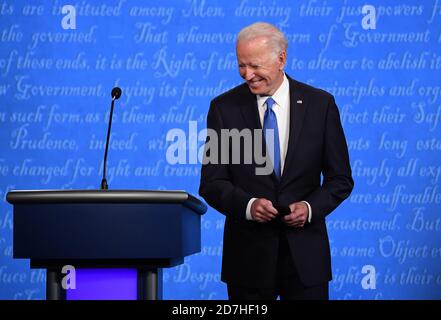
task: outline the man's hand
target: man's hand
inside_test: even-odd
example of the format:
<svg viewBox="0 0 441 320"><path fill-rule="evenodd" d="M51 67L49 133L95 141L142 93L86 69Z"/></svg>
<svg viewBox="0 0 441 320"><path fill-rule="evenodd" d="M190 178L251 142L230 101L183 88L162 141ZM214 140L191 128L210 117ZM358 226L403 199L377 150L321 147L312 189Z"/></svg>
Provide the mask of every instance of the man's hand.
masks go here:
<svg viewBox="0 0 441 320"><path fill-rule="evenodd" d="M290 211L291 209L291 214L284 216L283 219L286 225L293 227L303 227L305 224L308 218L309 213L307 205L303 202L297 202L289 205Z"/></svg>
<svg viewBox="0 0 441 320"><path fill-rule="evenodd" d="M251 210L251 215L254 221L261 222L268 222L275 218L278 214L277 210L273 207L273 205L271 201L263 198L259 198L254 201L251 205L250 212Z"/></svg>

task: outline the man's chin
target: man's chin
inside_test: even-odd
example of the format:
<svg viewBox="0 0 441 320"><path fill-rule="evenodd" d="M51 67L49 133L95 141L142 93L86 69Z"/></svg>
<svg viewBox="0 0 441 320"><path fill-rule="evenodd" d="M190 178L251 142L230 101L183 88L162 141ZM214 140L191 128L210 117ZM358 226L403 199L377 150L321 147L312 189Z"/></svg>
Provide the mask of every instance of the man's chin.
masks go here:
<svg viewBox="0 0 441 320"><path fill-rule="evenodd" d="M253 87L249 85L248 86L249 88L252 93L256 95L266 95L265 90L264 88L258 87Z"/></svg>

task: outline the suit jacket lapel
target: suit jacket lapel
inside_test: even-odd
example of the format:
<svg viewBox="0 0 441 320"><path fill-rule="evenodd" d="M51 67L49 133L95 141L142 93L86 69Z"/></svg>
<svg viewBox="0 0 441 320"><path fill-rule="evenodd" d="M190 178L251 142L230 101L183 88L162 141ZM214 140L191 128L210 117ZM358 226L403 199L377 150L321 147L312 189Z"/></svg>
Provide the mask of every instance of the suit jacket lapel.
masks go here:
<svg viewBox="0 0 441 320"><path fill-rule="evenodd" d="M244 87L245 95L244 93L244 98L239 101L240 109L245 122L248 128L252 130L257 129L262 129L262 124L261 126L259 115L256 96L246 87Z"/></svg>
<svg viewBox="0 0 441 320"><path fill-rule="evenodd" d="M306 113L307 101L298 83L294 80L287 76L289 80L290 86L290 128L289 133L288 148L285 160L284 168L281 180L281 188L285 182L286 184L288 173L295 168L293 168L293 155L297 152L296 147L304 121L304 117Z"/></svg>
<svg viewBox="0 0 441 320"><path fill-rule="evenodd" d="M259 114L256 95L252 94L246 85L244 89L247 93L243 95L244 97L239 103L242 115L247 126L246 127L252 130L254 135L254 129L258 129L262 130L262 125ZM278 184L279 182L274 173L274 171L269 177L274 182L272 183ZM262 147L265 148L265 142ZM261 176L264 178L269 176ZM262 141L264 142L264 136ZM253 147L253 153L254 151L254 145Z"/></svg>

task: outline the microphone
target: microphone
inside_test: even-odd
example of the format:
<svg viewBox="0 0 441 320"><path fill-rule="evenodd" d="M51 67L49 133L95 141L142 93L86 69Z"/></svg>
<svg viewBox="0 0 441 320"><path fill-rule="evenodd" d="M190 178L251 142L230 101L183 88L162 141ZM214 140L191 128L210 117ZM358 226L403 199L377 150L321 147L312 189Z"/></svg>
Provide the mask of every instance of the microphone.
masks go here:
<svg viewBox="0 0 441 320"><path fill-rule="evenodd" d="M115 100L119 99L122 93L122 90L118 87L114 87L111 92L112 99Z"/></svg>
<svg viewBox="0 0 441 320"><path fill-rule="evenodd" d="M106 178L106 165L108 149L112 121L114 105L114 101L120 98L122 91L119 87L114 87L111 92L112 99L111 106L111 110L109 120L107 133L107 137L105 151L104 158L103 173L103 177L101 183L101 190L108 190L108 186Z"/></svg>

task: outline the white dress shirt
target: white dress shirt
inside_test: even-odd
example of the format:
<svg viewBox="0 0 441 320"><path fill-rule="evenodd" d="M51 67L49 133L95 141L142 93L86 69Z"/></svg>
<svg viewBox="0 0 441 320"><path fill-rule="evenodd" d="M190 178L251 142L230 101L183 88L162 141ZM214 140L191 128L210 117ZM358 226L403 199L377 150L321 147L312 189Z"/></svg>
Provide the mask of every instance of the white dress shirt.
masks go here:
<svg viewBox="0 0 441 320"><path fill-rule="evenodd" d="M281 85L271 97L272 97L275 102L272 108L276 116L279 134L280 155L281 165L281 175L283 173L288 145L290 126L290 99L289 82L285 74ZM264 117L267 107L265 102L270 97L257 95L257 102L259 115L262 127L263 129ZM246 209L246 217L248 220L252 220L251 211L251 204L258 198L252 198L249 202ZM307 205L309 213L308 216L308 222L310 222L312 217L312 212L309 202L303 201Z"/></svg>

